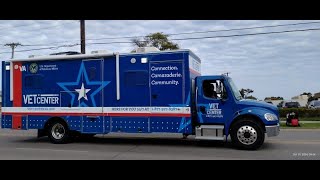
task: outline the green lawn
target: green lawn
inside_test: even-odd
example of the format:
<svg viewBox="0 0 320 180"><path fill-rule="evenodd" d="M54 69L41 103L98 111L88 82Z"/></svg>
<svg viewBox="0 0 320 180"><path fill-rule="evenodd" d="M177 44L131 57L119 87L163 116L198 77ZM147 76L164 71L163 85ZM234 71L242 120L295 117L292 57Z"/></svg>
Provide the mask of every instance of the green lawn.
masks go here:
<svg viewBox="0 0 320 180"><path fill-rule="evenodd" d="M298 119L300 120L298 121L320 121L320 117L302 117ZM283 121L284 121L287 119L285 118L279 118Z"/></svg>
<svg viewBox="0 0 320 180"><path fill-rule="evenodd" d="M301 129L320 129L320 123L307 123L299 122L301 126L299 127L289 127L284 124L286 123L280 123L280 127L282 128L286 128Z"/></svg>

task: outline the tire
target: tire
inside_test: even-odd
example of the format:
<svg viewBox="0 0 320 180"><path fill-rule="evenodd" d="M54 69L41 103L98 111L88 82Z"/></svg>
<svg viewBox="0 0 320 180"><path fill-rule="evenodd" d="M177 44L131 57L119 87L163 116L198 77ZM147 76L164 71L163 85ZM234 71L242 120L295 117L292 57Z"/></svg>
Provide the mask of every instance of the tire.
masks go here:
<svg viewBox="0 0 320 180"><path fill-rule="evenodd" d="M64 144L69 142L70 138L70 132L67 125L64 123L60 121L56 121L51 124L48 129L48 136L51 142L55 144Z"/></svg>
<svg viewBox="0 0 320 180"><path fill-rule="evenodd" d="M231 128L230 134L233 145L238 148L248 150L255 150L261 147L264 142L265 136L265 134L263 128L259 123L254 121L255 120L248 119L244 119L235 123Z"/></svg>

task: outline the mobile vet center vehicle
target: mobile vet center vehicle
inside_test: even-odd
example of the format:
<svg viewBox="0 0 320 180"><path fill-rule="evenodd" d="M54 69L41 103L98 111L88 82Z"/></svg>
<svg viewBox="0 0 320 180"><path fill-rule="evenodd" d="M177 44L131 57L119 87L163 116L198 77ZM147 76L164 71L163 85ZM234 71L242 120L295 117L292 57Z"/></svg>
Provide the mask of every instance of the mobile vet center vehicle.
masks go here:
<svg viewBox="0 0 320 180"><path fill-rule="evenodd" d="M174 51L151 51L124 54L114 53L106 53L63 55L55 55L22 59L14 59L2 62L2 80L3 94L1 127L18 130L38 129L38 136L49 136L52 143L65 143L77 135L86 135L105 134L114 132L135 133L180 133L185 137L189 135L195 135L195 139L202 140L220 140L225 141L229 135L236 146L246 149L258 149L263 143L266 135L276 137L279 133L279 113L276 107L272 105L255 101L243 100L238 90L230 77L224 75L202 76L200 72L201 60L189 50L176 50Z"/></svg>

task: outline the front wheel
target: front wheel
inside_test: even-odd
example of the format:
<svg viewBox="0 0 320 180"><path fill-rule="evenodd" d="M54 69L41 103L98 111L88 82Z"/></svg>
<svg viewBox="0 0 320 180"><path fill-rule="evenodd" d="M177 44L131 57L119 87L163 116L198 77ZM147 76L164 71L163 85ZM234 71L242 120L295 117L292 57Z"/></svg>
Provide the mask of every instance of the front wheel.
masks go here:
<svg viewBox="0 0 320 180"><path fill-rule="evenodd" d="M63 144L68 142L69 138L69 132L68 128L66 124L61 122L54 122L50 125L48 135L51 142L55 144Z"/></svg>
<svg viewBox="0 0 320 180"><path fill-rule="evenodd" d="M259 123L249 119L247 120L241 120L233 125L231 129L230 136L231 134L232 143L237 147L242 149L251 150L255 150L261 147L264 142L265 136L265 134L263 128Z"/></svg>

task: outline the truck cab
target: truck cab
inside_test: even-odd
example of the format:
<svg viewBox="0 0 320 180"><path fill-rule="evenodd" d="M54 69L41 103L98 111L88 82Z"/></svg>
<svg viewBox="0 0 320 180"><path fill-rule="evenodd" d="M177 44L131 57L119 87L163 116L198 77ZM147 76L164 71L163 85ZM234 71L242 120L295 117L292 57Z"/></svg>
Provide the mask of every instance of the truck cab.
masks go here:
<svg viewBox="0 0 320 180"><path fill-rule="evenodd" d="M193 112L195 113L193 120L194 119L196 139L221 140L227 140L228 135L230 135L233 144L240 148L247 149L257 149L264 143L265 135L266 133L268 137L273 136L277 136L279 133L279 113L277 107L264 102L260 102L252 100L243 99L240 93L232 79L225 75L219 75L217 76L198 76L195 80L195 101L193 106L194 108Z"/></svg>

